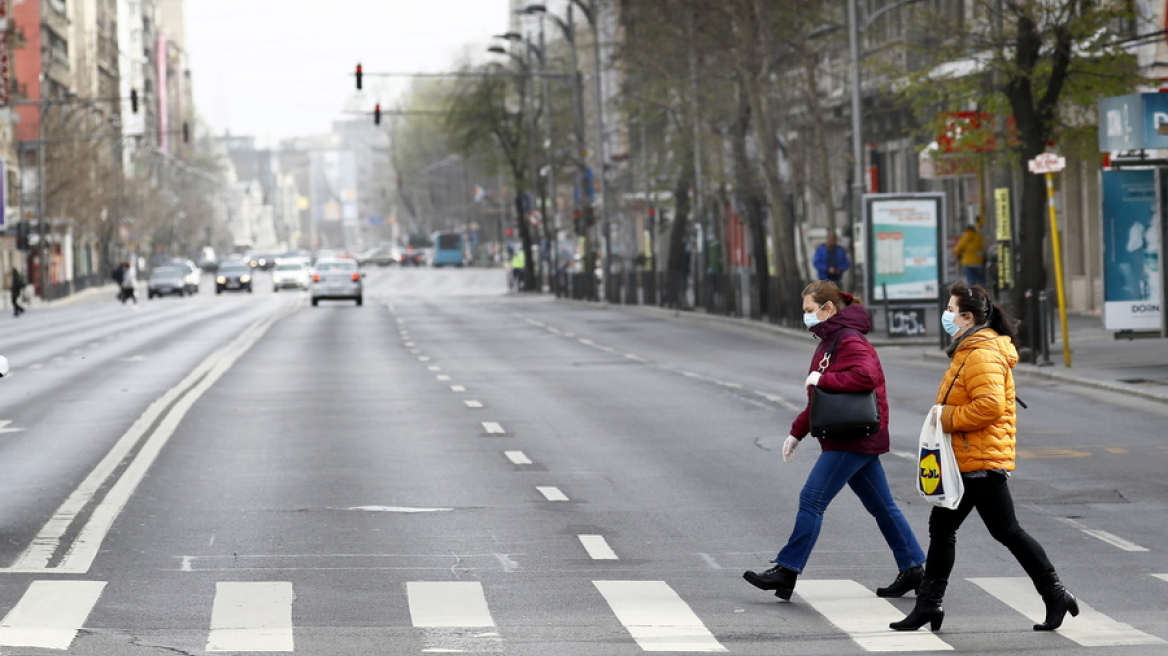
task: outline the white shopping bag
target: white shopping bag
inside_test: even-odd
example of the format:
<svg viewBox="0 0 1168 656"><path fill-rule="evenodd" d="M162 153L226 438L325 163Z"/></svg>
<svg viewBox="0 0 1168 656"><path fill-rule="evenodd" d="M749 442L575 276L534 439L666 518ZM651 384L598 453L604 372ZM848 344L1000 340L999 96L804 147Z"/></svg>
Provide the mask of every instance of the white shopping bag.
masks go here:
<svg viewBox="0 0 1168 656"><path fill-rule="evenodd" d="M964 488L963 483L952 446L951 436L943 431L941 425L941 405L934 405L928 414L921 429L919 448L919 464L917 478L917 488L922 497L934 505L954 510L960 502Z"/></svg>

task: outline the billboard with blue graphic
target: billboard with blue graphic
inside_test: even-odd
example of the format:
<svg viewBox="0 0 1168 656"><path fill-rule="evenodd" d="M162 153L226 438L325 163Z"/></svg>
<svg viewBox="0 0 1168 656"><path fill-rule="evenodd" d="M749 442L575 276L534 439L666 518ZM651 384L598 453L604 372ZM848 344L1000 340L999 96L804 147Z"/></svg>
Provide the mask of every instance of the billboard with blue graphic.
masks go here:
<svg viewBox="0 0 1168 656"><path fill-rule="evenodd" d="M1162 295L1161 282L1161 216L1158 192L1159 176L1155 169L1107 170L1101 173L1102 202L1104 306L1105 327L1109 330L1157 331L1161 328Z"/></svg>
<svg viewBox="0 0 1168 656"><path fill-rule="evenodd" d="M944 259L942 250L944 205L944 194L866 194L864 198L865 218L867 229L867 260L870 271L868 297L875 300L918 302L933 302L939 298Z"/></svg>

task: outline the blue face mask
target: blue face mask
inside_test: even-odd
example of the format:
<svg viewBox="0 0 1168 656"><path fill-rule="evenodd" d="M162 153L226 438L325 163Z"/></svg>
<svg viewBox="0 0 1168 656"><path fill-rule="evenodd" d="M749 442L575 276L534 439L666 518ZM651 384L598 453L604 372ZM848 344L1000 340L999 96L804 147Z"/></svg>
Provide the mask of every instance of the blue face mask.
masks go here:
<svg viewBox="0 0 1168 656"><path fill-rule="evenodd" d="M955 335L959 331L959 327L955 323L956 313L946 310L941 316L941 323L944 330L951 336Z"/></svg>
<svg viewBox="0 0 1168 656"><path fill-rule="evenodd" d="M803 317L803 321L809 330L823 321L817 318L817 313L804 313Z"/></svg>

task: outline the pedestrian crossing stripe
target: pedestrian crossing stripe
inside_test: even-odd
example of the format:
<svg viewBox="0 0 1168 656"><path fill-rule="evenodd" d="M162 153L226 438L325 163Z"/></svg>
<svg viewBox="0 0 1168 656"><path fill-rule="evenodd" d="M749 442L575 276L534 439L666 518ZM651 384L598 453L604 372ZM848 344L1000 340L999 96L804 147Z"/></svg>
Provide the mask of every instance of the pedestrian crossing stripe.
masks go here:
<svg viewBox="0 0 1168 656"><path fill-rule="evenodd" d="M1101 647L1162 644L1163 640L1137 630L1129 625L1114 620L1098 612L1082 600L1078 599L1080 613L1078 617L1072 618L1068 615L1066 622L1058 630L1059 634L1081 645L1089 647ZM1004 577L1000 578L974 578L969 580L982 588L990 594L1036 623L1042 623L1045 618L1045 605L1036 593L1030 579L1023 577Z"/></svg>
<svg viewBox="0 0 1168 656"><path fill-rule="evenodd" d="M727 652L688 604L664 581L592 581L592 583L634 642L645 652ZM292 582L217 582L206 646L206 652L292 652L294 648L292 613L294 595ZM480 581L412 581L405 584L411 625L422 632L426 652L497 652L502 642ZM887 624L903 618L903 610L852 580L801 580L796 590L799 599L838 628L866 652L950 651L954 649L940 636L927 631L895 632ZM33 582L0 623L0 647L15 647L69 650L108 584L104 581L37 580ZM1057 635L1085 647L1109 647L1165 644L1164 640L1104 615L1079 598L1080 616L1067 618ZM1033 621L1041 622L1045 613L1044 606L1028 578L968 578L987 593ZM1168 582L1168 574L1151 575Z"/></svg>
<svg viewBox="0 0 1168 656"><path fill-rule="evenodd" d="M47 581L39 580L33 582L23 596L0 623L0 646L15 647L31 647L61 650L68 649L77 633L83 626L106 584L104 581Z"/></svg>
<svg viewBox="0 0 1168 656"><path fill-rule="evenodd" d="M845 580L807 580L798 582L796 590L800 597L810 604L830 622L847 633L852 640L865 650L875 652L941 651L954 649L931 632L915 632L893 631L889 629L889 623L904 619L904 613L885 599L873 596L872 592L855 581Z"/></svg>

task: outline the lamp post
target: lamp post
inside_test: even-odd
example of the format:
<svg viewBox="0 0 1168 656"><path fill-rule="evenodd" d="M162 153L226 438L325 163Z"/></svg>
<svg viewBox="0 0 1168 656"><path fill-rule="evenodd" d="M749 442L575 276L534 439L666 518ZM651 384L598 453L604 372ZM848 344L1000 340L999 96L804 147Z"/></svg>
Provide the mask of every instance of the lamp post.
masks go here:
<svg viewBox="0 0 1168 656"><path fill-rule="evenodd" d="M856 254L856 247L854 241L855 232L854 223L863 213L862 198L865 188L864 158L862 132L862 84L860 46L859 39L861 32L866 32L869 26L879 17L890 11L923 0L901 0L885 6L867 16L861 25L858 19L857 3L861 0L846 0L849 31L849 46L852 69L851 101L852 117L852 146L853 162L852 209L849 219L849 238L852 242L853 258ZM862 273L860 285L867 283ZM861 266L857 265L856 270L863 270ZM864 266L868 263L865 257Z"/></svg>
<svg viewBox="0 0 1168 656"><path fill-rule="evenodd" d="M572 72L573 118L576 146L577 150L573 159L577 166L577 176L578 202L591 213L591 209L582 202L586 198L587 172L583 102L583 79L578 66L573 5L569 2L566 21L548 11L544 4L528 4L522 11L527 14L545 16L553 21L560 29L569 46L570 66ZM582 261L585 266L587 275L591 278L594 274L593 249L590 230L585 230L586 238L586 252L582 254Z"/></svg>

